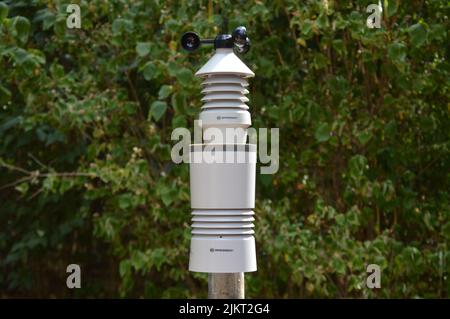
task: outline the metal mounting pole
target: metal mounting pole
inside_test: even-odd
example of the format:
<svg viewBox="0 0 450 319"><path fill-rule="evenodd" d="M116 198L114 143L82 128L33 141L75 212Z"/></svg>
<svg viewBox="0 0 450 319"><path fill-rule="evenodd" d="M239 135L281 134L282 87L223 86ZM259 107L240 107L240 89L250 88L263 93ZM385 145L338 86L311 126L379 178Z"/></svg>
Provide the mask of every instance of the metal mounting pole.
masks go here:
<svg viewBox="0 0 450 319"><path fill-rule="evenodd" d="M245 299L245 293L244 272L238 273L208 273L208 299Z"/></svg>

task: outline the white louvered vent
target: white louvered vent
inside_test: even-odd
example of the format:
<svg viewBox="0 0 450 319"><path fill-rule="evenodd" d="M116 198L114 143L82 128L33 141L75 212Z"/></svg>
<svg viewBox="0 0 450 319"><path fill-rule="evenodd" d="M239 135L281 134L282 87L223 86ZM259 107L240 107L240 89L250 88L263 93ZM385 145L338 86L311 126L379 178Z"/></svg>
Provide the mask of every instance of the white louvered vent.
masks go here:
<svg viewBox="0 0 450 319"><path fill-rule="evenodd" d="M201 99L204 103L202 110L214 108L237 108L246 110L250 107L244 103L250 101L245 95L250 92L246 89L248 82L242 76L234 74L213 74L207 76L203 82L203 90L201 91L205 96Z"/></svg>
<svg viewBox="0 0 450 319"><path fill-rule="evenodd" d="M254 223L253 225L254 217L254 212L250 210L194 210L192 213L192 235L213 236L246 236L254 234Z"/></svg>

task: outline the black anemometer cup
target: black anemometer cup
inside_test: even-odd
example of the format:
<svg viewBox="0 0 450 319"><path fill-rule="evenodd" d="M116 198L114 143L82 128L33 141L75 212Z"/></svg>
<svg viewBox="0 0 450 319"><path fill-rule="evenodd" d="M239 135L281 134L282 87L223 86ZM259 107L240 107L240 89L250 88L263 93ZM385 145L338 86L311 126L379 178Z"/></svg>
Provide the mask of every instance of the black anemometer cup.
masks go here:
<svg viewBox="0 0 450 319"><path fill-rule="evenodd" d="M194 51L199 47L201 43L200 38L198 34L194 32L188 32L184 33L181 39L181 44L184 49L188 51Z"/></svg>

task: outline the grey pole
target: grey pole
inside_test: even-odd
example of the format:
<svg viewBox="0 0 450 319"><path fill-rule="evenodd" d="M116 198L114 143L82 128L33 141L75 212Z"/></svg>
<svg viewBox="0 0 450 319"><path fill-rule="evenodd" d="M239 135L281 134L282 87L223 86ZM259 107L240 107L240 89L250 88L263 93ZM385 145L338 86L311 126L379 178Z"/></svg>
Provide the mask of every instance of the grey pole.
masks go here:
<svg viewBox="0 0 450 319"><path fill-rule="evenodd" d="M208 299L245 299L245 295L244 272L239 273L209 273L208 278Z"/></svg>

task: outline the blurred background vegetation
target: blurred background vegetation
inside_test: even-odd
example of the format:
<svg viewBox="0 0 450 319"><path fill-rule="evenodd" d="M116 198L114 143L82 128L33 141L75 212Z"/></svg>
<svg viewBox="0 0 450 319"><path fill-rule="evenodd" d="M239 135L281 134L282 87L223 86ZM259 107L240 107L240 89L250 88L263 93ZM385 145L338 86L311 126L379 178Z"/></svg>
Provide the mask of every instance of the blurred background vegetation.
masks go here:
<svg viewBox="0 0 450 319"><path fill-rule="evenodd" d="M253 1L193 1L107 0L69 1L81 5L82 29L66 29L66 0L4 0L0 2L0 297L206 297L207 276L187 272L190 214L187 164L175 165L170 160L171 132L174 127L192 128L201 106L200 81L192 75L212 54L210 46L193 53L183 52L178 41L183 32L193 29L205 38L217 35L224 16L229 19L230 30L241 24L247 26L253 47L243 59L256 74L250 85L251 110L254 127L280 127L280 171L274 175L259 175L257 181L256 234L259 270L246 275L247 296L268 298L347 297L448 297L450 292L449 276L450 202L450 126L448 42L448 2L440 0L381 1L384 8L380 30L366 27L366 6L377 1L293 0ZM82 289L66 289L66 265L77 262L82 268ZM382 268L381 289L369 290L365 286L367 264L379 264Z"/></svg>

